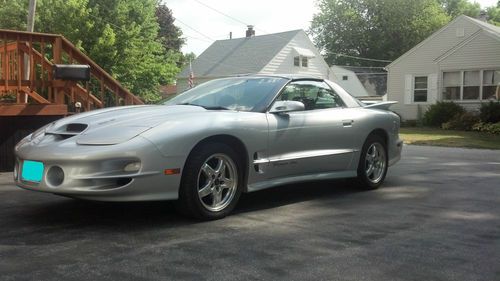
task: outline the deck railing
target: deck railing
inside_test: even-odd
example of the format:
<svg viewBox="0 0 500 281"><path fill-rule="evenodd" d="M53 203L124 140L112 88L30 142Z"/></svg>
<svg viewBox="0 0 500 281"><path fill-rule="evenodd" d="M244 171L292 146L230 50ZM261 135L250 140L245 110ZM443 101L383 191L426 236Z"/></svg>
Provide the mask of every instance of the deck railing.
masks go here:
<svg viewBox="0 0 500 281"><path fill-rule="evenodd" d="M52 105L61 106L66 105L69 113L76 111L75 106L77 102L82 106L81 110L85 111L110 106L144 104L141 100L130 92L115 79L69 41L61 35L25 32L0 29L0 105L9 105L21 107L29 105ZM90 66L91 77L90 81L85 82L69 81L54 79L52 72L54 64L84 64Z"/></svg>

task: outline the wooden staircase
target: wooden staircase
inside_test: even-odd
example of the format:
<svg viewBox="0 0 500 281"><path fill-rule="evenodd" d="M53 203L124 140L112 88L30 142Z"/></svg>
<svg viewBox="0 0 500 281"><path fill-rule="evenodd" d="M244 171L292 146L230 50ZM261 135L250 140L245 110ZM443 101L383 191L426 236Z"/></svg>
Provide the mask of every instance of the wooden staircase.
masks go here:
<svg viewBox="0 0 500 281"><path fill-rule="evenodd" d="M0 29L0 116L68 115L79 110L74 106L78 102L81 106L81 112L111 106L144 104L141 100L130 92L92 60L61 35L25 32ZM53 64L82 64L90 66L91 78L89 82L82 82L53 79Z"/></svg>

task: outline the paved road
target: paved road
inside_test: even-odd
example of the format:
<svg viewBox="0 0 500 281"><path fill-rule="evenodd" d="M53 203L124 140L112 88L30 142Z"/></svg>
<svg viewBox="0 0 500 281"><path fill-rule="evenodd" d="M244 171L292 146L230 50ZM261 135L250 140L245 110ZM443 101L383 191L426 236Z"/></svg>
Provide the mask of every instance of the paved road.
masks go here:
<svg viewBox="0 0 500 281"><path fill-rule="evenodd" d="M246 195L242 199L234 215L220 221L197 223L178 216L169 203L112 204L92 203L21 190L13 186L8 173L0 175L0 280L204 280L471 280L500 280L500 155L499 151L406 146L402 161L390 169L385 186L376 191L356 192L344 181L322 182L293 185Z"/></svg>

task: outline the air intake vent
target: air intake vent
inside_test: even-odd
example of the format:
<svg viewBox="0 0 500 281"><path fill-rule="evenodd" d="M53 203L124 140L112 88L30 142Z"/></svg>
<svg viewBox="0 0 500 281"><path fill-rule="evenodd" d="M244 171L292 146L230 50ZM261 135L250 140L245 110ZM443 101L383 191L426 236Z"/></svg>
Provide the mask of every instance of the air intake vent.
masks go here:
<svg viewBox="0 0 500 281"><path fill-rule="evenodd" d="M87 124L75 123L71 123L73 124L68 124L65 131L68 133L79 133L85 130L88 126Z"/></svg>
<svg viewBox="0 0 500 281"><path fill-rule="evenodd" d="M67 139L79 134L85 130L88 126L87 124L76 123L72 123L65 126L64 126L55 131L49 131L45 134L57 136L61 139Z"/></svg>

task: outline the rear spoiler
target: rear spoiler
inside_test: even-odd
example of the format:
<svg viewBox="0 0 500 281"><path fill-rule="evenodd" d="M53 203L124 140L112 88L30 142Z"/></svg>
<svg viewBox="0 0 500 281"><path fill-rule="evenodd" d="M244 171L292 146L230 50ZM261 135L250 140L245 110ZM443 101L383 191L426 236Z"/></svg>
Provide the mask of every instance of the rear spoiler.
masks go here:
<svg viewBox="0 0 500 281"><path fill-rule="evenodd" d="M373 103L367 104L364 108L376 109L389 110L389 107L394 104L396 104L399 102L395 101L384 101L386 102Z"/></svg>

